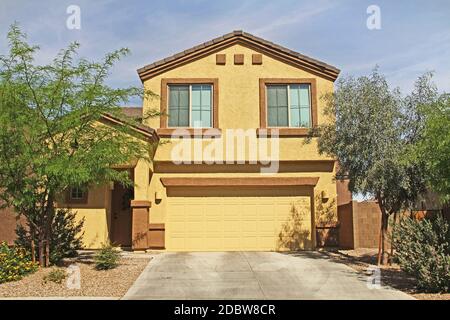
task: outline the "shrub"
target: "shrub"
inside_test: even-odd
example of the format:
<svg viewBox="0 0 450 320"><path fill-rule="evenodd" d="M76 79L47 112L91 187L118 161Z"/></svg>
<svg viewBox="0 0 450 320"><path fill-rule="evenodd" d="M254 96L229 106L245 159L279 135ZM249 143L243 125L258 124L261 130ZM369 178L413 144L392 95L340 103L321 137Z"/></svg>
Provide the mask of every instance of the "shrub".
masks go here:
<svg viewBox="0 0 450 320"><path fill-rule="evenodd" d="M25 249L18 247L8 247L6 243L0 243L0 283L19 280L24 276L30 273L34 272L38 269L38 265L32 262L30 256Z"/></svg>
<svg viewBox="0 0 450 320"><path fill-rule="evenodd" d="M66 271L63 269L58 268L51 270L48 274L43 277L44 284L45 283L47 283L49 281L56 283L61 284L62 282L66 277Z"/></svg>
<svg viewBox="0 0 450 320"><path fill-rule="evenodd" d="M120 253L110 244L104 244L101 249L97 252L94 258L95 266L97 270L105 270L112 269L116 267L117 267L119 259L120 259Z"/></svg>
<svg viewBox="0 0 450 320"><path fill-rule="evenodd" d="M450 286L450 230L448 222L439 214L434 217L421 220L412 219L408 217L404 218L394 227L392 235L392 244L395 250L395 257L402 269L416 278L419 288L431 292L449 292Z"/></svg>
<svg viewBox="0 0 450 320"><path fill-rule="evenodd" d="M59 209L55 215L52 226L52 232L50 240L50 264L58 264L62 259L77 256L77 249L81 249L82 245L82 231L84 220L77 222L75 218L76 213L68 210ZM31 236L26 228L21 225L16 229L17 239L14 244L25 248L29 251L31 251ZM36 247L36 260L38 260L38 251ZM38 240L35 236L35 244L38 245Z"/></svg>

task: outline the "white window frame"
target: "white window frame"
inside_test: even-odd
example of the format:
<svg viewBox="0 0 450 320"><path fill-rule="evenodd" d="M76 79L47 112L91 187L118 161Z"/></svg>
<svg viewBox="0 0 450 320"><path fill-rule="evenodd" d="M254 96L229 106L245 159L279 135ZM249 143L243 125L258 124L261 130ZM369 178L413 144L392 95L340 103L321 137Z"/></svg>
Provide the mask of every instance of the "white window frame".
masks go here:
<svg viewBox="0 0 450 320"><path fill-rule="evenodd" d="M279 84L273 83L270 84L266 84L266 113L267 115L266 120L266 124L268 128L309 128L312 126L312 105L311 88L311 84L308 83L309 109L310 110L309 115L309 119L310 127L295 126L291 126L290 122L291 116L291 108L290 87L292 85L298 85L307 84L305 83L297 83L285 84L281 83ZM274 127L269 126L268 109L268 87L271 86L287 86L287 92L288 114L288 120L287 118L288 126L284 126ZM299 108L301 109L300 105Z"/></svg>
<svg viewBox="0 0 450 320"><path fill-rule="evenodd" d="M166 108L168 116L169 118L170 116L170 86L188 86L189 88L189 104L188 109L189 117L188 122L189 120L189 125L187 128L213 128L214 126L213 120L214 118L214 85L210 83L193 83L195 84L189 83L184 84L180 83L180 84L176 83L178 84L168 84L167 87L167 104ZM193 85L198 86L202 86L207 85L211 87L210 105L211 107L210 121L211 125L210 127L193 127L192 120L192 87ZM169 126L169 120L167 120L167 127L170 128L185 128L187 127L173 127Z"/></svg>

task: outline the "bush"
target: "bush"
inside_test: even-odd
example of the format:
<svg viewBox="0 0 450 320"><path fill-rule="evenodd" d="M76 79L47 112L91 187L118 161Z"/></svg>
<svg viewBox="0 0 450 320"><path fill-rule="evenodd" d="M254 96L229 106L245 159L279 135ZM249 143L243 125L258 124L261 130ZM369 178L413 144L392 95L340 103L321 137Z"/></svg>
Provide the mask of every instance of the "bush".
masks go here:
<svg viewBox="0 0 450 320"><path fill-rule="evenodd" d="M38 269L38 265L32 262L30 256L25 249L18 247L8 247L6 243L0 243L0 283L19 280L24 276L30 273L34 272Z"/></svg>
<svg viewBox="0 0 450 320"><path fill-rule="evenodd" d="M105 270L112 269L116 267L117 267L119 259L120 259L120 253L110 244L104 244L101 249L97 252L94 258L95 266L97 270Z"/></svg>
<svg viewBox="0 0 450 320"><path fill-rule="evenodd" d="M77 250L82 249L82 231L84 220L77 222L75 219L76 213L68 210L59 209L55 215L52 226L52 232L50 242L50 264L58 264L62 259L77 256ZM28 231L28 229L22 226L18 226L16 230L17 238L15 244L27 249L30 253L31 249L31 236ZM36 260L38 260L38 240L35 236L36 251L35 249Z"/></svg>
<svg viewBox="0 0 450 320"><path fill-rule="evenodd" d="M402 270L414 276L417 280L419 288L431 292L449 292L450 286L450 230L449 225L443 217L439 214L434 217L420 220L409 218L404 218L394 227L392 235L392 244L395 251L395 257Z"/></svg>
<svg viewBox="0 0 450 320"><path fill-rule="evenodd" d="M66 271L63 269L58 268L51 270L48 274L43 277L44 284L45 283L47 283L49 281L56 283L61 284L64 279L65 281L66 275Z"/></svg>

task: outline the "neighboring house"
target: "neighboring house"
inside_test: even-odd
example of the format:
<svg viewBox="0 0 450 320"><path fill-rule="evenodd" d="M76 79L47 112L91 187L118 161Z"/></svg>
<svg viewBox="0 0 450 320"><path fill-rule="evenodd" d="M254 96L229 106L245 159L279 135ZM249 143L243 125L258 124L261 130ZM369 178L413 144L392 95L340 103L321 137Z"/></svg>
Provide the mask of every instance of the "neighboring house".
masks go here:
<svg viewBox="0 0 450 320"><path fill-rule="evenodd" d="M148 140L165 142L158 145L152 163L141 160L124 166L120 170L128 170L135 183L134 188L127 190L116 183L87 191L73 189L68 192L65 206L71 206L85 222L84 244L90 248L98 248L102 242L108 241L137 250L152 248L180 251L282 250L311 249L316 246L316 226L320 223L329 223L337 220L337 196L335 179L335 159L318 154L315 137L309 145L304 143L310 128L325 121L323 114L325 104L321 97L333 91L333 84L339 73L337 68L241 31L235 31L141 68L137 71L144 86L159 96L144 99L142 110L126 108L126 112L142 118L142 127L135 128ZM260 152L266 142L277 163L265 162L266 157ZM146 117L149 111L161 111L160 117ZM260 173L272 166L278 169L271 173ZM222 153L212 147L225 146ZM326 206L326 218L319 217ZM240 150L239 141L245 144ZM279 140L272 140L278 133ZM230 134L238 134L236 140ZM108 121L119 121L106 117Z"/></svg>

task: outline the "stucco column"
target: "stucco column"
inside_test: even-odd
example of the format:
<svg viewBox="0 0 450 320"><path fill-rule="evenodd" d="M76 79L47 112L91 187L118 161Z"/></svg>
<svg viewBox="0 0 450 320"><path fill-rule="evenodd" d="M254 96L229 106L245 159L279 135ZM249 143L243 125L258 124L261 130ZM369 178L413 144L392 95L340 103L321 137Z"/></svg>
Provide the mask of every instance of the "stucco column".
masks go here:
<svg viewBox="0 0 450 320"><path fill-rule="evenodd" d="M316 205L315 201L316 189L314 185L310 190L310 194L311 220L311 248L308 249L315 250L317 246L316 237Z"/></svg>
<svg viewBox="0 0 450 320"><path fill-rule="evenodd" d="M131 200L132 218L132 250L144 250L148 249L148 240L149 216L149 211L151 206L151 202L146 200Z"/></svg>

